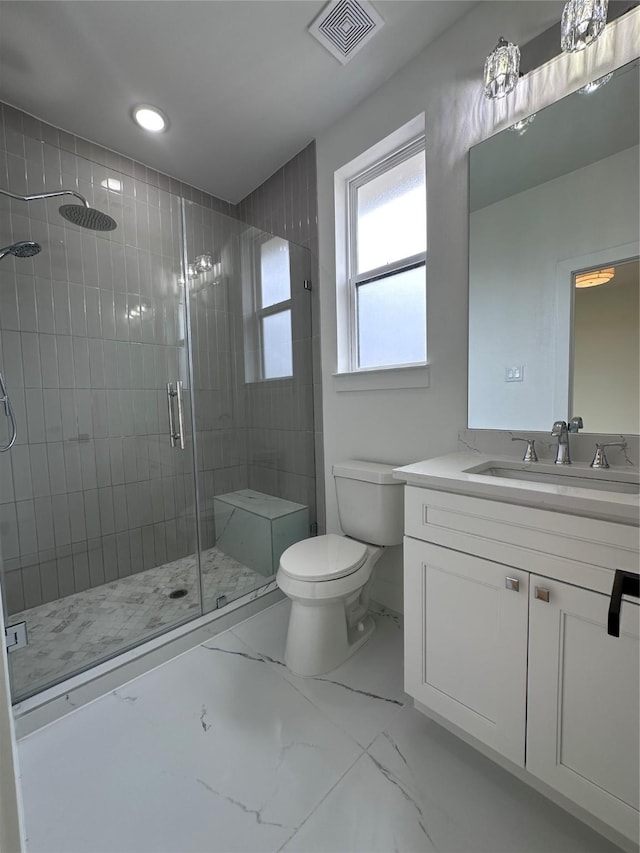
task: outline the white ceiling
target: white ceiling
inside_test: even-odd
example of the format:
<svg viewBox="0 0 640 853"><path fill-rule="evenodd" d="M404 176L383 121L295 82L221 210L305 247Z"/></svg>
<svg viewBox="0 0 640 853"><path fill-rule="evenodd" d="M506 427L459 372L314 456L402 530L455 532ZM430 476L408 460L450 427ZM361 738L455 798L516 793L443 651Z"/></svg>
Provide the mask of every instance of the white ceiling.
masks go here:
<svg viewBox="0 0 640 853"><path fill-rule="evenodd" d="M377 0L374 4L386 23L380 31L345 67L306 32L325 0L105 0L1 0L0 5L0 99L50 123L105 146L236 204L319 134L344 115L476 4L462 0ZM131 107L138 103L151 103L165 110L172 124L167 132L153 137L136 128L130 117Z"/></svg>

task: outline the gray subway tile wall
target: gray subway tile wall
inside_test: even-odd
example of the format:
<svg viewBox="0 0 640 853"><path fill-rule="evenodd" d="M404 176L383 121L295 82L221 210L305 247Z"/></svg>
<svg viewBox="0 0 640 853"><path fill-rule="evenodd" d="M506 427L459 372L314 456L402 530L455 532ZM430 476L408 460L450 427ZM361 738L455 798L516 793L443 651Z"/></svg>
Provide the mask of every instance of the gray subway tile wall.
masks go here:
<svg viewBox="0 0 640 853"><path fill-rule="evenodd" d="M311 256L311 343L310 347L312 386L301 393L312 393L313 424L308 428L312 434L305 439L305 459L312 455L315 462L315 507L319 534L325 532L325 497L322 419L322 395L320 351L320 322L317 211L317 195L315 142L311 142L260 186L237 205L236 215L243 221L307 248ZM268 491L267 484L274 483L277 467L265 465L260 460L265 458L278 459L278 429L263 422L262 427L256 426L252 446L258 448L257 457L248 461L254 489ZM308 485L299 480L300 474L291 475L289 470L282 470L282 479L302 494ZM289 400L283 388L281 395L284 408L295 405L294 397L300 392L290 388ZM260 389L256 388L255 412L264 410ZM306 410L306 401L302 407Z"/></svg>
<svg viewBox="0 0 640 853"><path fill-rule="evenodd" d="M0 196L0 230L7 243L32 238L44 247L33 259L4 258L0 270L0 362L20 427L15 449L0 456L0 530L6 603L9 614L194 552L195 548L193 476L188 456L172 454L166 439L166 381L179 375L184 337L179 331L180 293L176 281L181 255L178 200L169 192L170 180L149 169L47 125L3 104L0 141L0 185L20 194L65 188L79 191L95 206L110 213L120 224L114 232L95 234L64 223L54 200L25 203ZM202 203L229 214L231 205L201 194ZM100 184L108 178L120 180L122 193L111 192Z"/></svg>
<svg viewBox="0 0 640 853"><path fill-rule="evenodd" d="M192 455L172 453L166 437L166 381L187 375L177 274L180 264L178 195L199 205L196 225L189 235L189 251L225 245L236 220L257 213L244 202L236 207L147 167L35 119L7 105L0 105L0 184L20 194L63 188L76 189L119 222L117 231L97 235L63 223L54 200L23 203L0 195L0 229L9 242L34 238L44 250L32 259L5 258L0 265L0 362L21 429L13 452L0 455L0 541L6 603L10 613L179 558L195 550ZM295 393L247 387L240 369L239 294L213 288L192 300L195 392L200 414L195 429L205 548L214 541L213 495L250 486L309 504L314 517L315 489L313 458L321 452L321 434L308 413L315 398L316 424L320 423L319 386L305 379ZM262 227L309 247L317 260L317 231L315 223L315 157L311 145L284 169L277 213L271 202L271 190L260 189ZM109 178L121 181L122 193L113 193L100 184ZM301 330L295 344L301 348L306 332ZM319 349L318 329L311 334Z"/></svg>

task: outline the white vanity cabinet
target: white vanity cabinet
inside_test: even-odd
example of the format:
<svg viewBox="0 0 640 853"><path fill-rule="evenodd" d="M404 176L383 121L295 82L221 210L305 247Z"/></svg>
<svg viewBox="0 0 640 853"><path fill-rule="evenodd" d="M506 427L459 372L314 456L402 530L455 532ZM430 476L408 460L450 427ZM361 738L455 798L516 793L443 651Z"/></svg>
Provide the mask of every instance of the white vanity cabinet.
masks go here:
<svg viewBox="0 0 640 853"><path fill-rule="evenodd" d="M525 764L526 678L528 605L528 574L518 570L507 570L499 564L406 537L404 542L405 578L405 690L416 699L521 766Z"/></svg>
<svg viewBox="0 0 640 853"><path fill-rule="evenodd" d="M607 619L615 568L638 573L638 527L409 485L405 486L404 594L405 620L405 688L421 708L468 734L549 786L637 844L639 820L638 802L640 705L640 607L636 598L623 597L620 613L620 637L608 636Z"/></svg>
<svg viewBox="0 0 640 853"><path fill-rule="evenodd" d="M528 666L529 702L527 725L527 770L630 837L638 831L638 814L640 762L639 606L637 602L623 599L620 615L620 637L609 636L607 630L608 596L547 578L532 575L530 581L529 658ZM536 591L542 592L543 598L536 598Z"/></svg>

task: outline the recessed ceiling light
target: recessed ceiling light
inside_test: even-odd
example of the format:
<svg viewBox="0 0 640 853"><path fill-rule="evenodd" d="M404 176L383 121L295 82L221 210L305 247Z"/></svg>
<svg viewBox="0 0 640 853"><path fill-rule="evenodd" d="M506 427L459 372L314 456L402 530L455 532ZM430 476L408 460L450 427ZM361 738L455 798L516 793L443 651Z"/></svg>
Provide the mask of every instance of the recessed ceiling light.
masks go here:
<svg viewBox="0 0 640 853"><path fill-rule="evenodd" d="M153 133L157 133L162 132L167 129L169 123L166 115L156 108L149 105L137 105L132 112L132 116L135 122L143 129Z"/></svg>

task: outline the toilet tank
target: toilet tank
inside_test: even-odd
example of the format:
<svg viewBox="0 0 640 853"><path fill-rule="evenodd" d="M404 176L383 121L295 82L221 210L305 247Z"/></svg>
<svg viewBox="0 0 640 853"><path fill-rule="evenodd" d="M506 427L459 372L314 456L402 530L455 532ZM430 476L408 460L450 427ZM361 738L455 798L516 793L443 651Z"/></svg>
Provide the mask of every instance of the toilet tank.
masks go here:
<svg viewBox="0 0 640 853"><path fill-rule="evenodd" d="M396 466L359 460L348 460L334 464L333 471L336 488L338 509L341 528L345 534L361 541L376 545L396 545L402 543L403 533L403 483L393 478L392 471Z"/></svg>

